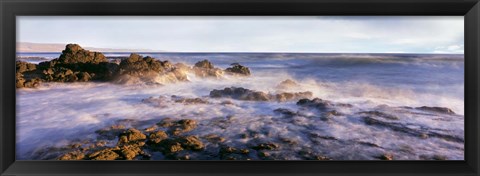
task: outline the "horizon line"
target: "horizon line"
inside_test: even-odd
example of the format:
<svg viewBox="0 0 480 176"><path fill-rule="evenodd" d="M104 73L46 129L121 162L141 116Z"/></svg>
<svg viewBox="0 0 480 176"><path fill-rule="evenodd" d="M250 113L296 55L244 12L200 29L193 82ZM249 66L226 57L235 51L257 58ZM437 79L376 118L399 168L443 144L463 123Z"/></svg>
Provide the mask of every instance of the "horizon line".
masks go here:
<svg viewBox="0 0 480 176"><path fill-rule="evenodd" d="M120 52L112 51L108 51L104 52L100 51L88 50L90 51L104 53L123 53L121 54L142 53L182 53L203 54L211 54L215 53L222 54L425 54L446 55L464 55L464 53L418 53L398 52L273 52L269 51L265 52L238 52L230 51L216 52L197 51L199 52L193 51L118 51ZM61 51L59 52L15 52L18 53L41 53L45 54L50 53L62 53Z"/></svg>

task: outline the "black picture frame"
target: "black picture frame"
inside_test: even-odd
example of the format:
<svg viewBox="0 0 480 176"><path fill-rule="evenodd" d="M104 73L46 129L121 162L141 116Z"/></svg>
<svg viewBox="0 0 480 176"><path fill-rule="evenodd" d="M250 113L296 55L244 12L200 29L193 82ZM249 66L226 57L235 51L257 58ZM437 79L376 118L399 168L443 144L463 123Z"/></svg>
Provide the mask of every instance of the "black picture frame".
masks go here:
<svg viewBox="0 0 480 176"><path fill-rule="evenodd" d="M480 43L480 4L478 0L275 0L147 0L105 0L101 1L89 0L0 0L0 37L1 41L0 76L0 113L0 172L2 176L25 175L328 175L396 175L450 175L475 176L479 175L480 164L479 139L479 95ZM459 15L465 17L465 148L465 161L15 161L15 66L16 32L15 17L21 15L33 16L42 15L118 15L122 16L137 15L205 15L209 16L224 15L238 16L243 15L282 15L405 15L414 16L437 15Z"/></svg>

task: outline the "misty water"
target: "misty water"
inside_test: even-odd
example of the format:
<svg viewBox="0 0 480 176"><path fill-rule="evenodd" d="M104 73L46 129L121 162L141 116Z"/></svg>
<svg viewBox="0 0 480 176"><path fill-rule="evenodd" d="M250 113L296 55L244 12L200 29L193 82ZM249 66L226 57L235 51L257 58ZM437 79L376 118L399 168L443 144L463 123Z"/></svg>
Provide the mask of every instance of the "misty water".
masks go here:
<svg viewBox="0 0 480 176"><path fill-rule="evenodd" d="M239 63L250 68L252 75L247 77L226 76L220 79L196 77L193 73L188 75L189 82L150 84L117 84L101 82L75 83L43 83L40 87L32 89L17 89L16 146L17 160L55 159L55 156L39 157L46 148L62 147L76 141L97 140L95 131L112 125L121 124L139 129L145 129L165 118L180 119L193 119L198 121L198 128L187 133L198 136L206 144L206 152L191 152L192 158L217 161L218 157L206 154L215 152L220 144L209 143L200 136L215 134L224 138L223 145L245 148L261 143L277 143L280 147L270 153L272 159L287 160L301 160L304 152L321 155L336 160L373 160L386 153L392 154L394 159L409 160L437 159L464 160L464 55L408 54L336 54L230 53L139 53L163 60L191 65L206 58L219 68L225 69L232 63ZM278 102L274 101L261 102L209 97L210 91L228 87L241 87L253 90L273 93L311 91L314 97L338 103L349 104L353 106L336 108L340 115L325 119L324 113L317 109L297 106L297 101ZM58 57L61 53L19 53L17 59L35 63ZM172 95L190 98L204 98L209 104L184 104L175 102ZM395 116L395 119L386 119L379 116L371 116L375 123L365 121L365 112L376 111ZM421 106L450 108L455 114L450 114L420 110ZM295 81L297 86L283 88L278 86L286 78ZM103 53L108 57L128 57L129 53ZM287 109L297 114L289 115L279 113L278 108ZM152 152L152 159L164 159L161 153ZM144 102L147 98L162 99L159 103ZM252 151L250 158L258 159L257 154ZM109 141L108 145L115 145L116 139ZM233 103L224 104L227 99Z"/></svg>

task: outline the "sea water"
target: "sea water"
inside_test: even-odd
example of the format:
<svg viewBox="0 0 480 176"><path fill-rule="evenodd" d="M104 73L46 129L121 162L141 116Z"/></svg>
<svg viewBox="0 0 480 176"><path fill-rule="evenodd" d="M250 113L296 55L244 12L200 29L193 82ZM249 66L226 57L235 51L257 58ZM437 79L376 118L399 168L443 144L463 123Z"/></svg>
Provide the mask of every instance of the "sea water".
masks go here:
<svg viewBox="0 0 480 176"><path fill-rule="evenodd" d="M339 160L370 160L383 153L392 153L396 159L423 159L427 156L441 156L453 160L464 160L464 143L433 137L423 139L384 127L365 124L355 113L364 111L381 110L399 117L397 123L413 129L425 129L463 139L464 125L464 55L416 54L338 54L302 53L139 53L145 56L151 56L160 60L168 60L174 63L184 63L191 66L196 62L207 59L219 68L225 69L233 63L239 63L250 68L252 75L248 77L227 77L220 79L199 78L194 75L188 75L189 81L160 85L139 84L123 85L99 82L77 83L43 83L40 87L33 89L17 89L16 128L16 155L18 160L35 160L35 152L48 147L60 147L79 140L96 138L94 131L113 125L124 119L157 122L164 118L183 119L187 118L197 120L200 124L192 133L199 136L210 134L216 134L226 138L225 144L238 147L247 147L253 142L238 135L253 132L260 134L256 142L272 142L281 143L281 139L288 139L295 143L283 146L278 152L283 159L292 160L303 159L291 153L307 150ZM285 91L290 92L311 91L314 97L335 102L352 104L353 108L338 110L350 115L340 116L327 122L312 117L319 115L317 111L304 111L296 105L296 101L278 102L262 102L231 100L234 105L221 105L222 99L208 98L210 91L231 86L272 93ZM187 105L167 101L163 107L141 101L150 97L169 97L173 95L194 98L205 98L212 103ZM397 108L422 106L445 107L454 111L456 115L405 113ZM19 53L16 59L35 63L55 58L61 53ZM273 111L279 108L290 109L294 111L301 111L309 115L286 118ZM277 85L287 79L295 81L299 86L280 91ZM103 53L108 57L128 57L129 53ZM313 136L333 137L335 141L321 141ZM216 122L229 116L229 121L220 125ZM363 143L375 144L375 147L359 145ZM138 125L135 127L149 127Z"/></svg>

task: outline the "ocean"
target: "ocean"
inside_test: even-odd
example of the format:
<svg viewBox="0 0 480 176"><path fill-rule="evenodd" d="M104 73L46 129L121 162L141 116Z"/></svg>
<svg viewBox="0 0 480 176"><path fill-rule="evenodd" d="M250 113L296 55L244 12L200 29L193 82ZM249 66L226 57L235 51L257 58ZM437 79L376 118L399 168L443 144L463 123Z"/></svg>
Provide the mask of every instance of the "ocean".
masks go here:
<svg viewBox="0 0 480 176"><path fill-rule="evenodd" d="M37 89L17 89L16 160L34 160L53 159L61 154L44 151L69 145L73 142L97 139L96 130L120 123L139 129L148 127L164 118L181 119L193 119L199 122L197 129L188 133L193 135L202 136L214 134L225 138L223 144L240 148L248 148L254 143L274 142L280 146L277 150L270 152L270 159L283 160L305 160L304 153L310 153L329 157L335 160L373 160L386 153L393 155L397 160L418 160L431 159L464 160L464 56L449 54L375 54L321 53L139 53L139 54L177 63L184 63L190 66L206 58L218 68L225 69L235 62L250 68L252 75L248 77L201 78L188 74L189 81L157 85L145 84L118 84L99 82L77 83L44 83ZM322 111L297 106L297 101L275 102L231 100L232 105L220 105L225 99L209 98L210 91L227 87L239 87L271 93L311 91L314 97L338 103L350 104L352 107L336 109L341 115L321 121ZM180 104L168 99L161 105L142 102L148 98L168 97L174 96L208 99L208 104ZM17 60L35 63L57 58L61 53L17 53ZM191 158L203 160L218 160L218 156L212 155L220 144L206 143L205 152L192 152ZM367 123L363 114L375 111L394 115L396 119L382 119L377 114L375 123ZM455 114L445 114L414 109L421 106L450 108ZM287 79L293 80L298 86L279 88L278 84ZM290 117L274 111L280 108L298 113ZM106 57L128 57L129 53L107 53ZM152 160L161 160L166 158L158 152L152 152ZM254 152L248 155L253 159L259 159L258 155ZM117 141L111 140L106 145L113 145Z"/></svg>

